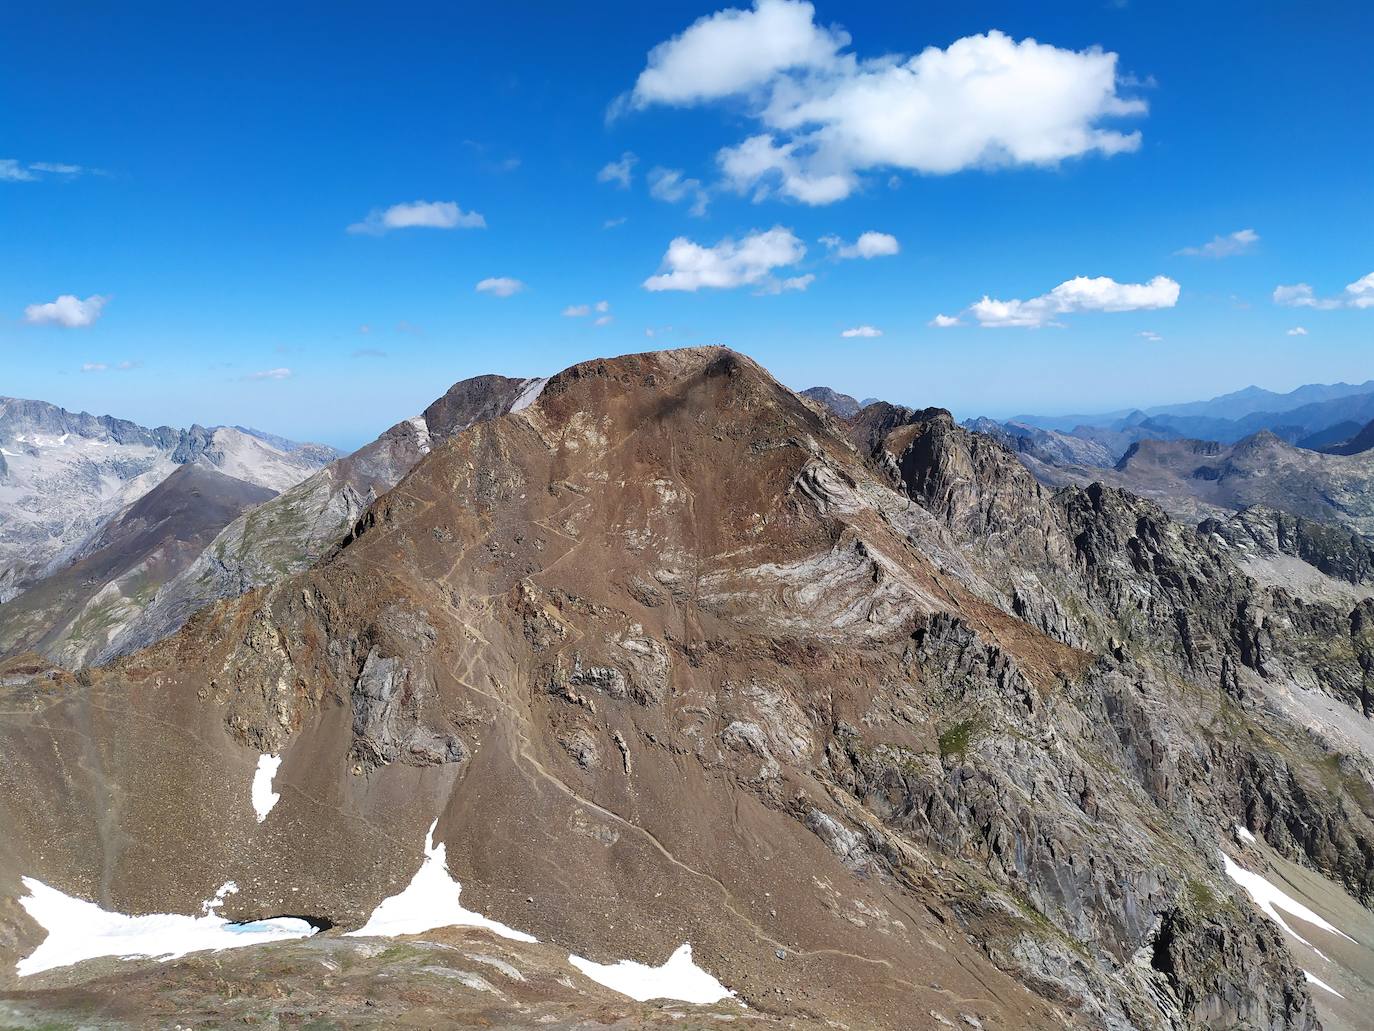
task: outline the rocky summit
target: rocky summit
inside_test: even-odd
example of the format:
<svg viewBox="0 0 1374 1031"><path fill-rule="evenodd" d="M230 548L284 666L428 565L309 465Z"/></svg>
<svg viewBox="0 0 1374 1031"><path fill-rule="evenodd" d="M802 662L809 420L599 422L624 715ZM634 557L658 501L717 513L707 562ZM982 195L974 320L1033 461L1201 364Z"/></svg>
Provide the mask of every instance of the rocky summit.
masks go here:
<svg viewBox="0 0 1374 1031"><path fill-rule="evenodd" d="M584 361L544 381L493 380L426 426L425 445L342 500L318 485L313 511L350 513L333 537L287 536L318 552L201 609L164 640L75 674L28 655L0 667L0 1011L12 1026L621 1027L1283 1029L1366 1028L1374 962L1374 620L1367 544L1298 512L1192 526L1117 485L1042 484L1004 440L959 426L946 411L874 403L855 411L793 393L748 358L721 347ZM1344 586L1324 593L1284 585L1280 560ZM147 931L149 913L182 944L99 946ZM1237 478L1265 441L1204 458ZM233 933L256 943L215 953Z"/></svg>

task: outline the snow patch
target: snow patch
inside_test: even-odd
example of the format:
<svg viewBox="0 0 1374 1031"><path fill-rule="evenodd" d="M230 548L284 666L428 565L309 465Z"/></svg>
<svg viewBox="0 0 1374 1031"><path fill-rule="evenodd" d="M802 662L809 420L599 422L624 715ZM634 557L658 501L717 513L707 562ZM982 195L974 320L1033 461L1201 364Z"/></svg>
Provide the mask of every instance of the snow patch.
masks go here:
<svg viewBox="0 0 1374 1031"><path fill-rule="evenodd" d="M1224 853L1221 854L1227 875L1243 887L1258 907L1283 930L1300 942L1315 950L1314 946L1295 932L1279 914L1279 910L1353 942L1356 941L1306 906L1267 881L1263 877L1240 866Z"/></svg>
<svg viewBox="0 0 1374 1031"><path fill-rule="evenodd" d="M504 937L523 942L537 942L536 938L463 908L460 902L461 884L452 878L447 868L445 844L433 842L437 820L429 826L425 848L426 859L409 884L401 893L385 899L378 905L363 927L348 933L353 936L393 936L420 933L444 926L467 926L484 928Z"/></svg>
<svg viewBox="0 0 1374 1031"><path fill-rule="evenodd" d="M262 753L259 758L251 789L251 801L258 823L262 823L280 799L280 794L272 791L272 783L281 763L281 757Z"/></svg>
<svg viewBox="0 0 1374 1031"><path fill-rule="evenodd" d="M107 911L94 903L71 897L33 878L23 877L22 882L31 894L18 900L30 916L47 931L47 937L31 954L18 962L16 970L21 977L95 958L109 956L124 958L153 957L165 961L198 951L229 949L280 940L308 937L317 930L306 921L295 918L279 918L234 924L212 913L230 890L237 890L232 881L222 887L214 902L203 903L204 915L197 917L169 914L134 916Z"/></svg>
<svg viewBox="0 0 1374 1031"><path fill-rule="evenodd" d="M627 960L608 965L598 964L576 955L569 955L569 962L592 980L622 994L641 1002L653 999L668 999L701 1005L714 1003L735 995L713 976L693 962L691 944L685 942L661 966L655 967Z"/></svg>
<svg viewBox="0 0 1374 1031"><path fill-rule="evenodd" d="M1345 999L1343 995L1308 971L1304 970L1303 972L1307 981L1312 984L1334 995L1338 998Z"/></svg>
<svg viewBox="0 0 1374 1031"><path fill-rule="evenodd" d="M549 379L545 377L526 381L525 387L512 404L510 411L515 412L529 408L539 396Z"/></svg>
<svg viewBox="0 0 1374 1031"><path fill-rule="evenodd" d="M1256 844L1256 839L1255 835L1242 825L1235 825L1234 830L1238 839L1249 844Z"/></svg>

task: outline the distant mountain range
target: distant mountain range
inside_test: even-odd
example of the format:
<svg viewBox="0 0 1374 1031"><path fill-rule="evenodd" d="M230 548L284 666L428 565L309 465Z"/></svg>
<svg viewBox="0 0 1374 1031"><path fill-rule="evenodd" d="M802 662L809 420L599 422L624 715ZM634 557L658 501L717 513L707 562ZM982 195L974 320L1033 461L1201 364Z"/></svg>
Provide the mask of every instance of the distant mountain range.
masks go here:
<svg viewBox="0 0 1374 1031"><path fill-rule="evenodd" d="M1260 412L1275 414L1287 412L1306 406L1353 396L1374 394L1374 378L1359 384L1306 384L1286 393L1279 393L1253 386L1205 400L1155 406L1143 409L1128 409L1102 413L1051 416L1019 415L1004 421L1047 429L1070 431L1079 426L1117 426L1135 424L1147 418L1158 416L1236 420Z"/></svg>
<svg viewBox="0 0 1374 1031"><path fill-rule="evenodd" d="M240 427L147 428L125 419L71 412L43 401L0 397L0 603L0 654L33 646L76 663L146 604L165 580L179 572L223 526L243 511L291 487L339 455L326 445L298 443ZM41 583L46 589L21 604L14 600ZM206 473L200 477L183 472L190 467Z"/></svg>

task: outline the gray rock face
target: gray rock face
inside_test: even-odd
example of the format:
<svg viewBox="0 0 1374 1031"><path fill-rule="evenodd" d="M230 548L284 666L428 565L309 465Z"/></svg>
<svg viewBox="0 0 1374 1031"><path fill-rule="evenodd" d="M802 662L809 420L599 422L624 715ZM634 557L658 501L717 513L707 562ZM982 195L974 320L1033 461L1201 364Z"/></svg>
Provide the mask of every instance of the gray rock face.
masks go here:
<svg viewBox="0 0 1374 1031"><path fill-rule="evenodd" d="M399 761L413 765L431 765L462 762L467 751L456 734L432 730L422 724L422 686L412 678L411 671L396 659L380 657L375 648L370 650L352 691L354 747L360 761L373 767Z"/></svg>
<svg viewBox="0 0 1374 1031"><path fill-rule="evenodd" d="M1374 851L1374 812L1351 812L1344 789L1324 789L1314 772L1323 755L1345 751L1337 739L1258 743L1218 719L1254 726L1272 688L1302 681L1368 717L1374 664L1374 602L1351 607L1305 603L1283 589L1263 586L1236 568L1215 524L1200 532L1173 522L1150 502L1099 484L1050 493L996 440L958 428L943 412L926 412L888 431L872 449L874 461L951 531L998 594L996 604L1066 643L1101 655L1071 699L1045 699L962 628L938 617L914 637L910 657L924 678L939 677L963 717L942 733L943 767L851 745L844 750L853 792L887 821L933 846L978 855L999 882L1026 893L1033 907L1073 939L1136 944L1147 958L1140 990L1174 1007L1185 1025L1314 1028L1316 1022L1291 962L1275 960L1276 934L1252 915L1189 903L1182 884L1144 859L1151 846L1129 837L1128 796L1137 791L1180 816L1180 830L1205 851L1210 821L1250 825L1281 853L1314 865L1360 900L1374 899L1368 862ZM1366 577L1364 547L1357 536L1280 514L1253 510L1224 529L1309 558L1344 576ZM1112 792L1070 753L1043 752L1024 743L1046 735L1099 738L1128 779ZM1371 757L1357 750L1341 760L1353 785L1374 783ZM1057 977L1052 954L1023 950L1035 976ZM1167 688L1174 679L1211 687L1212 696Z"/></svg>
<svg viewBox="0 0 1374 1031"><path fill-rule="evenodd" d="M848 419L856 416L863 406L855 398L823 386L816 386L800 392L802 396L807 397L821 404L838 416L844 419Z"/></svg>

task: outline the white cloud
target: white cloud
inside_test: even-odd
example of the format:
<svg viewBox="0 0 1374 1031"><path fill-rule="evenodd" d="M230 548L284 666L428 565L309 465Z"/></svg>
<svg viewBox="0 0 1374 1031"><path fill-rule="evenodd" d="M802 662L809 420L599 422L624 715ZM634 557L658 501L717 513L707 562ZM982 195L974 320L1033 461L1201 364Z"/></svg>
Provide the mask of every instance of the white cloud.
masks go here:
<svg viewBox="0 0 1374 1031"><path fill-rule="evenodd" d="M580 305L569 305L560 313L565 317L584 317L590 315L591 311L591 307L585 303Z"/></svg>
<svg viewBox="0 0 1374 1031"><path fill-rule="evenodd" d="M1362 309L1374 307L1374 272L1367 274L1345 288L1346 302L1349 306Z"/></svg>
<svg viewBox="0 0 1374 1031"><path fill-rule="evenodd" d="M247 374L243 378L250 381L278 381L290 378L293 374L292 370L288 368L275 368L271 369L263 370Z"/></svg>
<svg viewBox="0 0 1374 1031"><path fill-rule="evenodd" d="M651 291L679 290L694 292L703 287L726 289L747 285L769 285L773 270L797 264L806 254L806 247L789 229L776 227L766 231L755 231L738 241L728 237L711 247L704 247L685 237L674 238L664 256L660 273L646 280L642 286ZM805 289L813 277L800 276L777 284L777 292L783 289Z"/></svg>
<svg viewBox="0 0 1374 1031"><path fill-rule="evenodd" d="M697 178L685 178L683 171L656 167L649 172L650 196L673 204L690 198L691 203L689 214L696 217L705 216L710 199L709 195Z"/></svg>
<svg viewBox="0 0 1374 1031"><path fill-rule="evenodd" d="M488 277L478 282L475 287L476 292L487 293L500 298L507 298L526 289L526 284L517 279L509 277Z"/></svg>
<svg viewBox="0 0 1374 1031"><path fill-rule="evenodd" d="M1209 242L1200 246L1183 248L1174 253L1179 255L1198 256L1212 258L1223 258L1251 252L1260 239L1259 234L1252 229L1246 228L1229 234L1216 236Z"/></svg>
<svg viewBox="0 0 1374 1031"><path fill-rule="evenodd" d="M594 326L602 327L611 324L614 320L614 316L607 314L598 317L594 322Z"/></svg>
<svg viewBox="0 0 1374 1031"><path fill-rule="evenodd" d="M1301 326L1296 326L1286 331L1286 335L1291 336L1304 336L1308 335L1308 330Z"/></svg>
<svg viewBox="0 0 1374 1031"><path fill-rule="evenodd" d="M862 325L857 327L844 330L840 335L845 338L875 338L883 336L883 331L870 325Z"/></svg>
<svg viewBox="0 0 1374 1031"><path fill-rule="evenodd" d="M912 56L891 53L865 60L846 50L850 37L840 29L816 26L813 5L795 0L757 0L752 10L729 9L701 19L677 36L653 49L626 103L641 110L653 105L687 106L727 99L739 100L760 130L716 156L728 185L759 200L774 193L809 204L826 204L845 198L859 186L861 173L878 170L946 174L969 168L1017 165L1052 166L1066 159L1095 153L1110 155L1138 149L1141 134L1108 127L1107 120L1145 114L1145 101L1118 95L1117 55L1092 47L1077 52L1027 39L1018 42L998 31L958 39L943 50L932 46Z"/></svg>
<svg viewBox="0 0 1374 1031"><path fill-rule="evenodd" d="M142 361L126 360L122 360L115 365L116 369L123 371L132 370L138 368L142 365Z"/></svg>
<svg viewBox="0 0 1374 1031"><path fill-rule="evenodd" d="M936 328L949 328L963 325L963 323L958 317L941 314L937 314L927 325Z"/></svg>
<svg viewBox="0 0 1374 1031"><path fill-rule="evenodd" d="M612 229L624 224L627 220L627 218L625 216L608 219L603 222L603 229Z"/></svg>
<svg viewBox="0 0 1374 1031"><path fill-rule="evenodd" d="M385 209L374 209L361 221L347 226L347 232L355 234L380 235L395 229L410 228L430 228L443 229L466 228L486 228L485 218L477 212L465 212L454 202L415 201L393 205Z"/></svg>
<svg viewBox="0 0 1374 1031"><path fill-rule="evenodd" d="M33 324L51 324L71 328L82 328L91 326L100 316L109 298L101 295L93 295L82 301L73 295L62 295L52 302L28 305L25 309L25 320Z"/></svg>
<svg viewBox="0 0 1374 1031"><path fill-rule="evenodd" d="M1374 271L1345 286L1341 295L1328 298L1317 298L1312 287L1306 283L1277 286L1272 295L1273 303L1283 306L1311 308L1321 310L1329 310L1345 307L1362 309L1374 307Z"/></svg>
<svg viewBox="0 0 1374 1031"><path fill-rule="evenodd" d="M1180 288L1177 282L1165 276L1158 276L1144 284L1119 283L1108 277L1089 278L1080 276L1062 283L1046 294L1027 300L997 300L986 296L967 309L983 327L1016 327L1037 328L1054 324L1054 316L1084 311L1115 312L1172 308L1177 302Z"/></svg>
<svg viewBox="0 0 1374 1031"><path fill-rule="evenodd" d="M627 151L616 161L609 162L601 168L596 177L598 182L617 184L619 188L625 189L630 186L632 179L632 170L638 159L636 155Z"/></svg>
<svg viewBox="0 0 1374 1031"><path fill-rule="evenodd" d="M630 99L639 109L654 104L683 105L724 98L764 86L777 74L790 69L820 68L834 63L836 52L850 42L844 31L818 28L813 22L813 5L782 0L757 0L753 10L728 9L701 18L679 35L655 47L649 54L647 65L638 77Z"/></svg>
<svg viewBox="0 0 1374 1031"><path fill-rule="evenodd" d="M821 237L819 241L830 249L836 258L843 259L862 258L866 260L876 257L897 255L900 249L897 239L890 234L873 231L866 231L852 244L845 244L840 237L833 235Z"/></svg>
<svg viewBox="0 0 1374 1031"><path fill-rule="evenodd" d="M1153 331L1146 330L1140 332L1139 336L1150 342L1158 342L1163 340L1162 336Z"/></svg>
<svg viewBox="0 0 1374 1031"><path fill-rule="evenodd" d="M595 311L603 313L608 312L610 309L609 301L601 300L594 305Z"/></svg>
<svg viewBox="0 0 1374 1031"><path fill-rule="evenodd" d="M85 373L94 372L105 372L108 368L108 364L101 362L87 362L82 364L81 371Z"/></svg>

